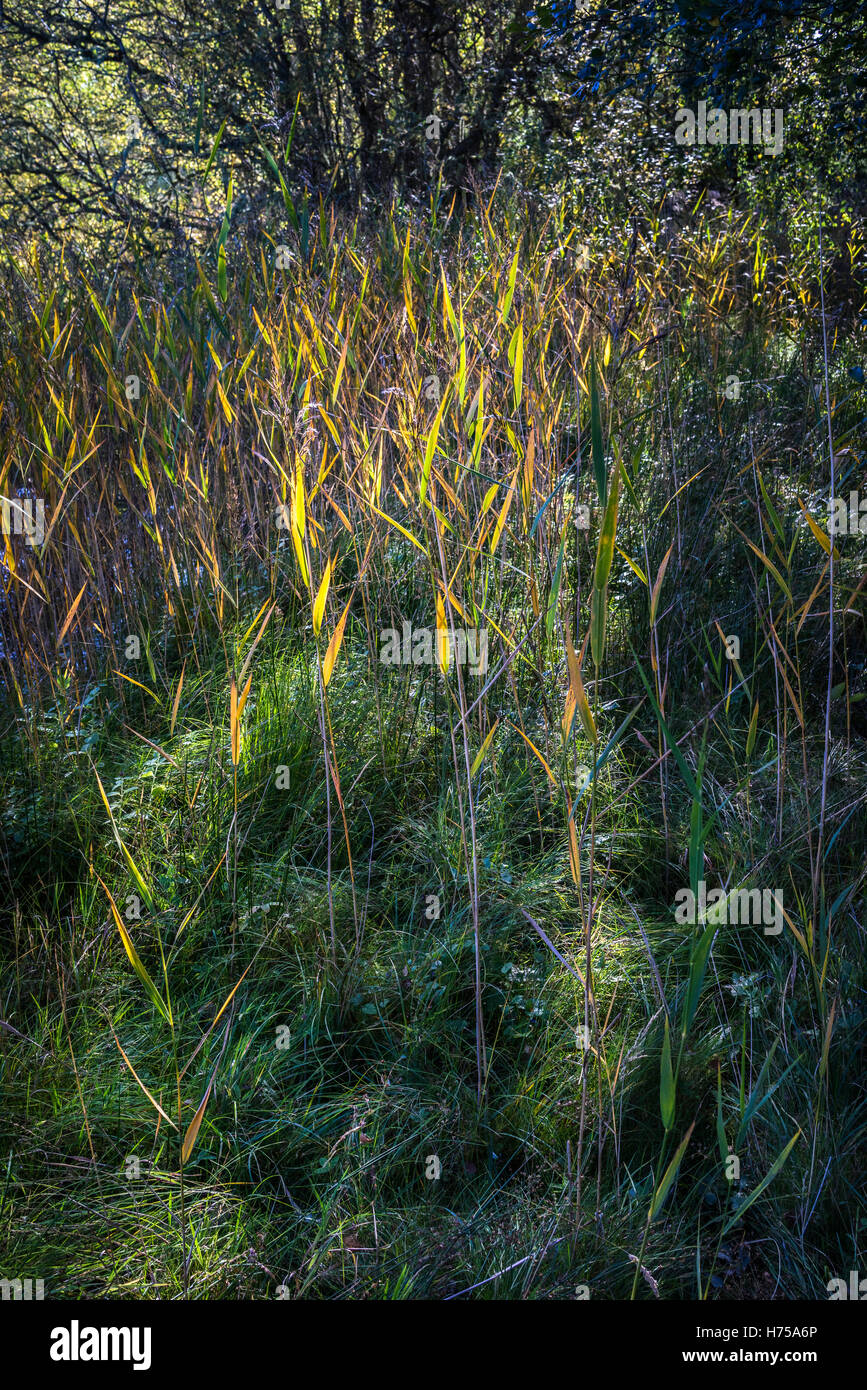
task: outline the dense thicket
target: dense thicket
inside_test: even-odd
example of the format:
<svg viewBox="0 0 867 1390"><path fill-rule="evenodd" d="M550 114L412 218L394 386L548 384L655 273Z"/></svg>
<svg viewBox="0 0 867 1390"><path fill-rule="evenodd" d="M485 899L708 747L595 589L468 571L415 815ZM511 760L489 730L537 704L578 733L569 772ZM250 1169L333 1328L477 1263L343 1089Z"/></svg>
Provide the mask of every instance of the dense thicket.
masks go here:
<svg viewBox="0 0 867 1390"><path fill-rule="evenodd" d="M570 181L596 196L629 198L629 177L659 189L689 184L697 172L672 140L675 110L685 101L780 108L786 115L787 162L825 186L863 177L866 22L862 6L802 0L755 0L746 6L718 0L531 5L530 0L471 0L463 5L404 0L243 0L230 6L211 0L116 0L110 6L21 0L3 8L0 51L4 88L4 138L0 155L0 213L8 233L38 229L79 239L111 229L157 242L209 232L213 218L198 176L218 130L222 131L216 169L242 192L240 214L276 186L268 156L277 161L293 197L329 189L350 198L424 197L440 175L450 189L504 170L518 180L549 190ZM704 150L703 178L730 182L761 158L758 150Z"/></svg>

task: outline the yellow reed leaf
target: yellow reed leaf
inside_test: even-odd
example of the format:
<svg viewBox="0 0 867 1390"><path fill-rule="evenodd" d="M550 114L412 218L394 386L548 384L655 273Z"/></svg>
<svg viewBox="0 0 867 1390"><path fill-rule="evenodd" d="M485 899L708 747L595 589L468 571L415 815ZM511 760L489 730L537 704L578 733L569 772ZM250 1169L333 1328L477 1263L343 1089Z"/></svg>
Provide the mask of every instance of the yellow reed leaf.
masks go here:
<svg viewBox="0 0 867 1390"><path fill-rule="evenodd" d="M330 558L329 560L318 590L313 610L313 625L314 635L318 636L321 628L329 589L332 569Z"/></svg>

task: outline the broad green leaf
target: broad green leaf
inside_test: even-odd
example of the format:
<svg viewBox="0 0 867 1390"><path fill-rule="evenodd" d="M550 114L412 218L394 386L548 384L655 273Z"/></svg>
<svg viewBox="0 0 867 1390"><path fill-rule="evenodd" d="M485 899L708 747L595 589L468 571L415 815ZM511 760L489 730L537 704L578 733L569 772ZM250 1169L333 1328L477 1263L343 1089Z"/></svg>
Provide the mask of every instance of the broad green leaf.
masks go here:
<svg viewBox="0 0 867 1390"><path fill-rule="evenodd" d="M757 700L753 710L749 726L745 750L745 756L748 761L753 751L756 739L759 705Z"/></svg>
<svg viewBox="0 0 867 1390"><path fill-rule="evenodd" d="M296 100L295 108L285 149L284 155L284 159L288 167L293 140L296 122L301 100L301 94L299 91Z"/></svg>
<svg viewBox="0 0 867 1390"><path fill-rule="evenodd" d="M716 1126L718 1144L721 1161L725 1170L729 1154L728 1144L723 1117L722 1107L721 1067L718 1060L717 1065L717 1103Z"/></svg>
<svg viewBox="0 0 867 1390"><path fill-rule="evenodd" d="M690 973L684 1005L681 1033L685 1040L697 1009L709 954L717 928L717 923L710 923L697 942L693 942L690 966Z"/></svg>
<svg viewBox="0 0 867 1390"><path fill-rule="evenodd" d="M739 1223L747 1209L752 1205L773 1180L785 1163L791 1151L801 1134L800 1127L774 1162L768 1173L753 1190L725 1225L722 1232L722 1238Z"/></svg>
<svg viewBox="0 0 867 1390"><path fill-rule="evenodd" d="M227 121L224 120L219 130L211 150L202 178L203 184L207 178L217 154Z"/></svg>
<svg viewBox="0 0 867 1390"><path fill-rule="evenodd" d="M668 1017L666 1015L664 1027L664 1033L661 1062L660 1083L660 1105L662 1122L665 1130L669 1131L674 1122L676 1101L675 1086L672 1068L670 1034Z"/></svg>
<svg viewBox="0 0 867 1390"><path fill-rule="evenodd" d="M607 590L594 587L591 594L591 653L594 666L598 669L601 665L604 654L605 644L605 634L607 614Z"/></svg>
<svg viewBox="0 0 867 1390"><path fill-rule="evenodd" d="M606 504L598 542L594 581L595 588L602 590L607 587L614 554L619 500L620 468L614 471L613 483Z"/></svg>
<svg viewBox="0 0 867 1390"><path fill-rule="evenodd" d="M604 507L607 503L607 477L603 445L601 415L595 361L591 353L590 370L591 430L591 452L594 472L600 504Z"/></svg>
<svg viewBox="0 0 867 1390"><path fill-rule="evenodd" d="M675 1178L696 1122L692 1123L684 1139L678 1148L661 1181L653 1197L648 1220L653 1221L661 1208L667 1196L669 1190Z"/></svg>

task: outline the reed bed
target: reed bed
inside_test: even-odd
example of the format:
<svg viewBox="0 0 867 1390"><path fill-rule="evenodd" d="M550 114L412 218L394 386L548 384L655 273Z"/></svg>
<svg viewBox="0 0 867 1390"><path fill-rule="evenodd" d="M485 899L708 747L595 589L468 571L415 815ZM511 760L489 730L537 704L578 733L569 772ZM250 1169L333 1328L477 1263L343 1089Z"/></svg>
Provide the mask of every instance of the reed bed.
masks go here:
<svg viewBox="0 0 867 1390"><path fill-rule="evenodd" d="M45 507L42 537L6 527L2 605L2 1023L4 1264L47 1281L56 1297L647 1298L817 1297L862 1256L859 1149L864 1145L863 992L865 658L863 536L829 534L829 503L863 481L863 230L853 215L793 206L784 226L707 205L642 207L625 228L560 203L551 212L494 188L461 213L435 193L427 210L352 218L321 200L240 218L229 181L221 229L188 260L149 262L122 247L111 272L39 245L7 257L0 338L2 495ZM784 909L774 926L676 919L676 893L777 891Z"/></svg>

